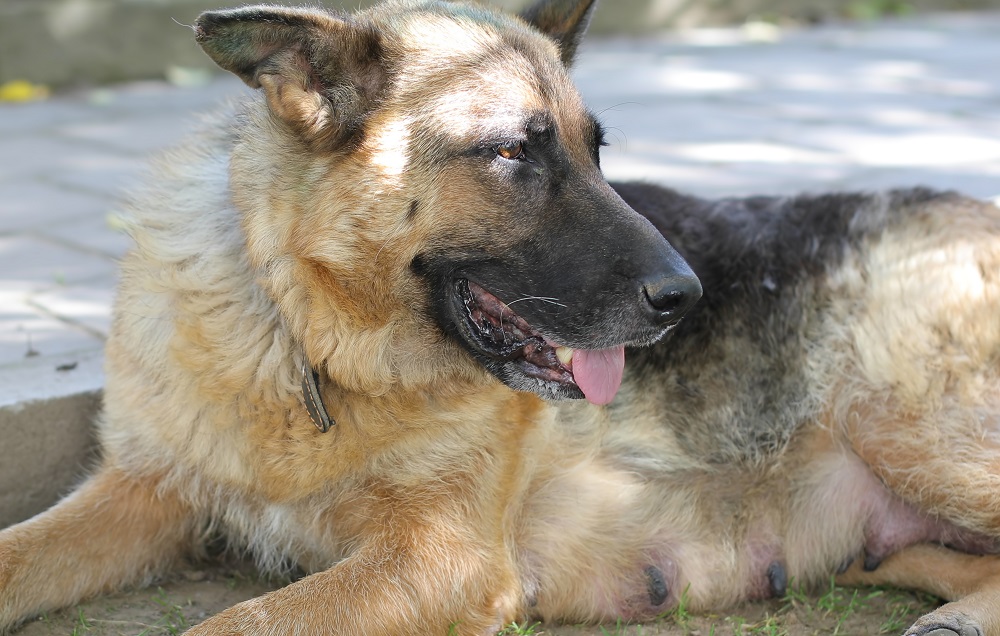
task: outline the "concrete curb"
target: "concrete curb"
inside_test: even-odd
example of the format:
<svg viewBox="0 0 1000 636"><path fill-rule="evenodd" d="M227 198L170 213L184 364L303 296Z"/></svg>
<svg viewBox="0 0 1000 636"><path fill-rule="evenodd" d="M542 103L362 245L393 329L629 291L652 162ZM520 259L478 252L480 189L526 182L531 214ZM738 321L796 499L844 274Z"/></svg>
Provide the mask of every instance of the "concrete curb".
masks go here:
<svg viewBox="0 0 1000 636"><path fill-rule="evenodd" d="M3 450L0 462L0 528L29 517L47 508L58 498L68 492L84 473L84 468L96 454L93 425L99 411L104 375L102 370L103 354L99 348L53 355L31 357L18 364L1 366L0 369L0 432Z"/></svg>
<svg viewBox="0 0 1000 636"><path fill-rule="evenodd" d="M92 433L94 420L100 406L100 391L85 391L68 395L51 397L0 407L0 435L3 439L3 459L0 463L0 529L47 509L55 500L69 492L85 473L85 467L91 463L96 455L96 446Z"/></svg>

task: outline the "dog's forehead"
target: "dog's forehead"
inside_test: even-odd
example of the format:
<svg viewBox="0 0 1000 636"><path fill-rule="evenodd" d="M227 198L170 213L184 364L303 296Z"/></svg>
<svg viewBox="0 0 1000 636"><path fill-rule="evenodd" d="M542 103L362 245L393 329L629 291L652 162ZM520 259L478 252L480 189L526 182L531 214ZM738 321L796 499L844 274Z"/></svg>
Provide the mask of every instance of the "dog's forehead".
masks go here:
<svg viewBox="0 0 1000 636"><path fill-rule="evenodd" d="M456 138L475 139L491 132L500 135L505 130L514 132L540 113L547 113L554 126L570 138L592 129L592 119L561 60L558 48L554 42L521 22L505 16L487 20L462 14L414 14L401 27L399 61L404 70L398 74L399 92L411 108L419 107L425 120L439 130L446 129Z"/></svg>
<svg viewBox="0 0 1000 636"><path fill-rule="evenodd" d="M412 11L396 17L392 23L393 43L406 58L402 61L409 66L416 65L425 66L457 59L470 59L505 43L505 39L518 31L523 35L531 30L510 16L503 16L480 10L473 12L461 5L449 5L446 12L438 6L434 10Z"/></svg>

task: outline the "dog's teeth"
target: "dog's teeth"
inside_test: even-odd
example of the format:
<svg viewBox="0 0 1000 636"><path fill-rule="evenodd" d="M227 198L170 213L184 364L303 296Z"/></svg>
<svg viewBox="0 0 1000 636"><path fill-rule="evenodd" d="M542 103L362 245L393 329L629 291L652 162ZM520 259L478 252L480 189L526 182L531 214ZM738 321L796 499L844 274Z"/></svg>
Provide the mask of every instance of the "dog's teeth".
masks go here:
<svg viewBox="0 0 1000 636"><path fill-rule="evenodd" d="M564 365L570 365L574 351L573 349L565 346L561 346L556 349L556 355L560 362Z"/></svg>

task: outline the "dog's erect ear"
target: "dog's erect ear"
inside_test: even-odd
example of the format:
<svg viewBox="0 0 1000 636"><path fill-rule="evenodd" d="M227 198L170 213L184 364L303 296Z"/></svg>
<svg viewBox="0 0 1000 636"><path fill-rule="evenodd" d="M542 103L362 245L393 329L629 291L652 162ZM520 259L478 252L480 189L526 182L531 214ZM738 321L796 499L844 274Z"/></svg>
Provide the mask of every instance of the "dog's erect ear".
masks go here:
<svg viewBox="0 0 1000 636"><path fill-rule="evenodd" d="M197 42L220 67L234 73L250 86L263 89L272 112L287 123L312 147L328 147L348 137L356 130L377 99L386 82L378 32L322 10L284 8L261 5L229 10L205 12L197 18L194 29Z"/></svg>
<svg viewBox="0 0 1000 636"><path fill-rule="evenodd" d="M586 30L593 12L597 4L597 0L537 0L520 14L522 18L558 42L560 46L563 63L567 67L571 65L578 45Z"/></svg>

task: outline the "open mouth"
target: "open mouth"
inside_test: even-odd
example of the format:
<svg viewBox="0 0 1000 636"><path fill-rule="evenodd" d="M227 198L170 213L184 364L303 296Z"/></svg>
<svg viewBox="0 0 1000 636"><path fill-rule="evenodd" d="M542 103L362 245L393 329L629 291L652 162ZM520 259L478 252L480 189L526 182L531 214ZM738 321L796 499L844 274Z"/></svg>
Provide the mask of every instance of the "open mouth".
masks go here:
<svg viewBox="0 0 1000 636"><path fill-rule="evenodd" d="M458 291L467 324L466 331L474 348L491 362L486 366L514 388L532 390L538 387L544 390L534 392L553 397L584 397L594 404L607 404L613 399L621 384L624 365L624 346L601 349L576 349L561 345L534 328L506 304L479 285L466 279L458 281Z"/></svg>

